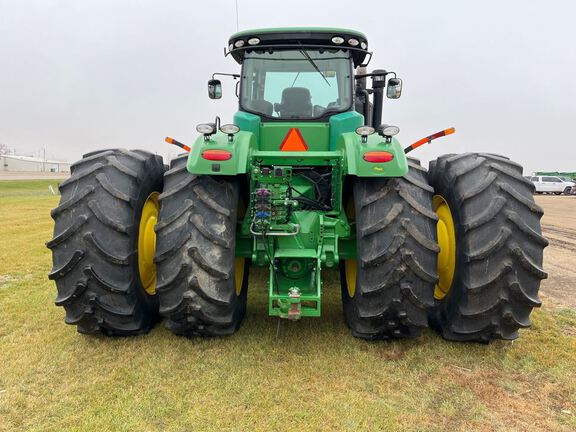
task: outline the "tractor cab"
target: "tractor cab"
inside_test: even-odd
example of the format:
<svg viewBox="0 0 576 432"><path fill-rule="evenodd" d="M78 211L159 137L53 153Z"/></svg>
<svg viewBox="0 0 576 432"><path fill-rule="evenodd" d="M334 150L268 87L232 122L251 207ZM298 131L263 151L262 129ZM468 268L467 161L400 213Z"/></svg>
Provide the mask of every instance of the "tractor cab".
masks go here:
<svg viewBox="0 0 576 432"><path fill-rule="evenodd" d="M229 52L237 62L242 65L239 105L241 111L252 113L261 117L262 121L326 121L331 115L354 110L354 68L362 63L368 55L366 36L361 33L349 30L335 29L306 29L291 28L247 31L234 34L229 41Z"/></svg>
<svg viewBox="0 0 576 432"><path fill-rule="evenodd" d="M335 150L340 133L353 132L366 125L376 130L380 127L383 93L388 72L379 69L368 75L365 68L371 57L366 36L362 33L353 30L326 28L284 28L252 30L240 32L231 36L226 54L231 56L242 66L241 75L231 75L238 80L239 110L233 121L244 131L251 131L258 137L260 150L279 150L296 122L303 123L298 129L304 141L312 140L312 146L305 145L307 150L320 151ZM215 75L230 75L216 73L209 82L209 96L213 99L219 99L222 94L222 85ZM400 96L401 81L394 77L388 80L388 96L394 98ZM373 88L366 89L366 80L369 76L373 78Z"/></svg>

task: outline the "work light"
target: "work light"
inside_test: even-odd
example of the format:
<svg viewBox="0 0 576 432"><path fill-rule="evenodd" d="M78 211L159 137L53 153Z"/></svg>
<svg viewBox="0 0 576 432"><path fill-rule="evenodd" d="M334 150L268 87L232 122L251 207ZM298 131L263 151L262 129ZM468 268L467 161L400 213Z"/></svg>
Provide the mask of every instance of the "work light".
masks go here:
<svg viewBox="0 0 576 432"><path fill-rule="evenodd" d="M388 137L394 136L398 134L400 130L399 127L390 125L383 125L381 128L381 135Z"/></svg>
<svg viewBox="0 0 576 432"><path fill-rule="evenodd" d="M356 129L355 132L362 137L362 143L367 143L367 139L369 135L371 135L375 133L375 129L373 127L365 125L366 126L361 126Z"/></svg>
<svg viewBox="0 0 576 432"><path fill-rule="evenodd" d="M196 127L197 132L202 134L206 136L207 135L211 135L215 133L216 131L216 125L213 123L208 123L204 124L198 124Z"/></svg>
<svg viewBox="0 0 576 432"><path fill-rule="evenodd" d="M373 127L369 126L360 126L355 130L358 135L365 136L371 135L375 133L375 129Z"/></svg>
<svg viewBox="0 0 576 432"><path fill-rule="evenodd" d="M225 124L220 127L220 131L223 133L230 135L232 135L237 133L241 130L240 129L237 125L233 124Z"/></svg>

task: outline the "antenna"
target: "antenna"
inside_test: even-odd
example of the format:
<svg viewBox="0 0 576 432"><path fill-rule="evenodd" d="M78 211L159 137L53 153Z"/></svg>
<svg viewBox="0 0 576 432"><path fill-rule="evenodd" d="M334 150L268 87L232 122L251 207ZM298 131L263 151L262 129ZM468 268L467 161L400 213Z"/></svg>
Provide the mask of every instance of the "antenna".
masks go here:
<svg viewBox="0 0 576 432"><path fill-rule="evenodd" d="M239 30L239 24L238 7L238 0L235 1L236 7L236 19L237 33Z"/></svg>

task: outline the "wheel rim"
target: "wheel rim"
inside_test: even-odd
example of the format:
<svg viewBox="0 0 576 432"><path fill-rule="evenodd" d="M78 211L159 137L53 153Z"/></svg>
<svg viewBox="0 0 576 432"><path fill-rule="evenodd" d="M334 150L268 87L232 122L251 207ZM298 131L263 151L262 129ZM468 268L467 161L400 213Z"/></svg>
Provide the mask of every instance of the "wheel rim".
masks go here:
<svg viewBox="0 0 576 432"><path fill-rule="evenodd" d="M350 298L354 297L356 289L357 267L357 260L345 260L345 272L346 282L348 294Z"/></svg>
<svg viewBox="0 0 576 432"><path fill-rule="evenodd" d="M434 296L436 300L441 300L447 296L450 291L455 271L456 261L456 238L454 224L452 214L447 202L441 195L435 195L433 198L434 209L439 219L437 225L437 232L440 251L438 257L438 272L439 278L438 282L435 286Z"/></svg>
<svg viewBox="0 0 576 432"><path fill-rule="evenodd" d="M138 263L140 280L144 289L147 294L152 295L156 294L156 286L157 276L156 267L154 262L154 258L156 247L156 234L154 228L158 220L159 208L158 200L159 192L153 192L147 198L143 208L139 226L138 243Z"/></svg>
<svg viewBox="0 0 576 432"><path fill-rule="evenodd" d="M241 258L237 257L235 260L235 282L236 296L240 296L242 291L243 285L244 276L245 268L245 258Z"/></svg>
<svg viewBox="0 0 576 432"><path fill-rule="evenodd" d="M346 283L347 291L350 298L354 297L356 289L357 275L357 260L352 260L348 259L344 261L344 267ZM353 198L349 200L346 210L346 214L349 222L354 221L355 219L355 207Z"/></svg>
<svg viewBox="0 0 576 432"><path fill-rule="evenodd" d="M245 268L246 260L244 257L235 257L235 285L236 295L240 296L242 291L243 285ZM243 200L240 197L238 201L237 212L237 219L244 217L246 212L245 207Z"/></svg>

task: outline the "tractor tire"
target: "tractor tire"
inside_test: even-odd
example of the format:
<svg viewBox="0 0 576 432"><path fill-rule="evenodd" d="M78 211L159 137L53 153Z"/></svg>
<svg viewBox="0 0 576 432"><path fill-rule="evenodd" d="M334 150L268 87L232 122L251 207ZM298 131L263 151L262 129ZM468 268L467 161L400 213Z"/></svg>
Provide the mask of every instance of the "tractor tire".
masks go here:
<svg viewBox="0 0 576 432"><path fill-rule="evenodd" d="M439 249L436 238L437 217L432 206L433 189L427 184L426 171L416 159L409 159L409 172L403 178L358 178L353 185L353 194L357 244L357 260L345 260L340 264L343 306L345 319L354 336L366 339L415 338L428 324L428 309L434 305L433 292L437 277L437 256Z"/></svg>
<svg viewBox="0 0 576 432"><path fill-rule="evenodd" d="M246 311L248 268L245 258L235 258L235 249L239 195L239 185L237 179L223 176L199 176L191 174L186 169L187 155L184 154L172 161L170 170L165 173L164 192L160 197L161 206L159 223L156 227L157 237L157 251L155 260L158 268L158 288L160 303L160 314L167 318L166 326L175 334L189 337L196 336L216 336L232 334L240 327Z"/></svg>
<svg viewBox="0 0 576 432"><path fill-rule="evenodd" d="M162 190L164 169L161 157L142 150L113 149L91 152L71 166L71 176L59 185L61 196L60 205L50 212L55 222L54 238L45 244L52 250L53 267L48 277L56 282L58 293L55 304L64 307L66 313L65 322L77 326L78 332L90 334L98 333L126 336L147 333L158 319L158 300L151 282L149 293L145 289L140 278L138 241L143 208L149 197L156 197ZM150 253L150 265L153 265L153 253ZM153 267L149 273L153 277Z"/></svg>
<svg viewBox="0 0 576 432"><path fill-rule="evenodd" d="M529 316L533 308L541 305L538 293L540 281L548 276L542 269L543 249L549 243L541 234L540 219L544 211L533 201L534 184L522 176L522 167L500 155L467 153L442 156L430 165L429 180L435 191L435 205L442 206L451 216L442 216L439 209L439 238L442 251L439 256L439 269L440 279L435 292L435 307L431 310L430 323L446 340L488 342L494 339L512 340L518 337L518 329L530 326ZM448 240L444 243L440 232L442 223L446 230ZM448 270L453 262L453 270L442 271L443 261Z"/></svg>

